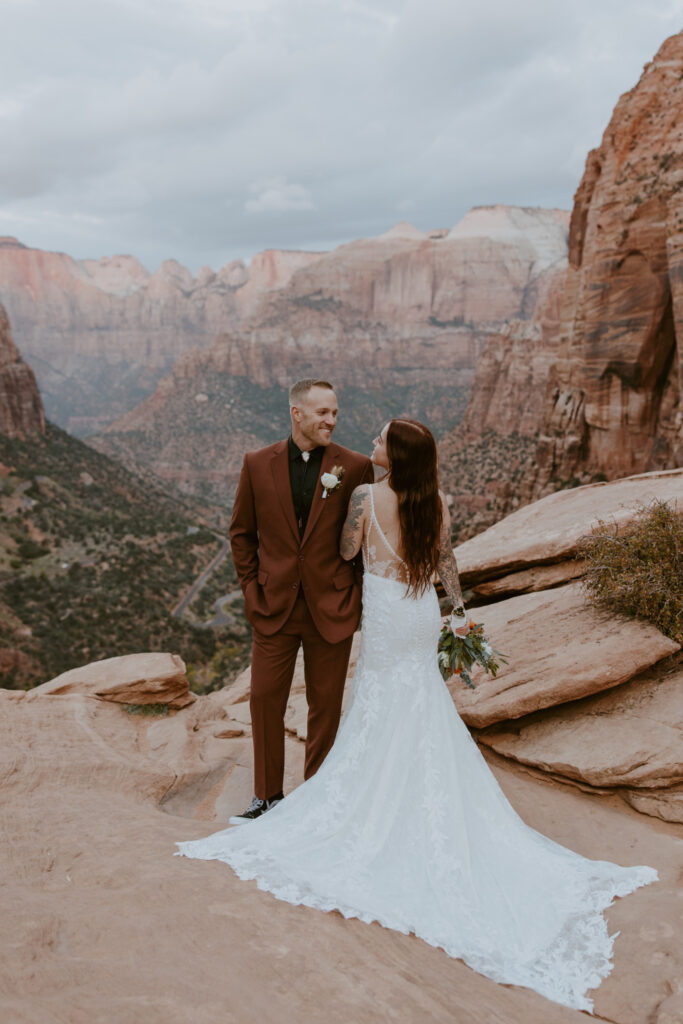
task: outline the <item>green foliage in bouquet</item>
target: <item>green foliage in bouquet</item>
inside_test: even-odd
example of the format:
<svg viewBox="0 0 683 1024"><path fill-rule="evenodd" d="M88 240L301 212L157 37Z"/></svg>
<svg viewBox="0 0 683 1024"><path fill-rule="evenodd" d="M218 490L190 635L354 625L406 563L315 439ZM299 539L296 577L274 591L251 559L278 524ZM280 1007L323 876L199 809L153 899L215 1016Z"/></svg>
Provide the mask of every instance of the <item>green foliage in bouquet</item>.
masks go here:
<svg viewBox="0 0 683 1024"><path fill-rule="evenodd" d="M683 644L683 519L667 502L656 500L642 508L627 527L619 529L616 523L598 522L591 535L582 539L581 554L588 562L584 584L591 602L601 607L628 615L641 617L653 622L664 634Z"/></svg>
<svg viewBox="0 0 683 1024"><path fill-rule="evenodd" d="M479 664L485 671L495 677L500 667L500 662L507 664L506 658L498 651L493 649L485 635L483 625L470 622L469 632L464 636L455 635L448 624L442 627L438 647L438 662L442 677L446 680L456 673L460 675L464 683L471 689L476 688L469 673L475 663Z"/></svg>

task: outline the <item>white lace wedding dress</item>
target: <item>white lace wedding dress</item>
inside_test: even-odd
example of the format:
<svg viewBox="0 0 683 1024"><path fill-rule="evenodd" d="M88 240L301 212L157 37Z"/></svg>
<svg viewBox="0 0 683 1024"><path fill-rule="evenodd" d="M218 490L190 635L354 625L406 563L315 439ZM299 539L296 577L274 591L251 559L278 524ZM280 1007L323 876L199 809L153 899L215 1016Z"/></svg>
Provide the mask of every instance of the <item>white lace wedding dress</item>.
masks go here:
<svg viewBox="0 0 683 1024"><path fill-rule="evenodd" d="M417 936L498 982L526 986L570 1008L592 1010L588 994L611 970L612 942L602 912L613 900L657 879L657 870L647 866L621 867L609 862L588 860L528 827L511 807L458 714L437 667L436 649L442 620L434 588L419 598L406 597L405 568L382 532L372 507L371 525L362 549L365 563L361 647L350 700L333 747L318 773L258 820L194 841L178 843L179 855L227 862L241 879L256 879L259 887L288 902L340 913Z"/></svg>

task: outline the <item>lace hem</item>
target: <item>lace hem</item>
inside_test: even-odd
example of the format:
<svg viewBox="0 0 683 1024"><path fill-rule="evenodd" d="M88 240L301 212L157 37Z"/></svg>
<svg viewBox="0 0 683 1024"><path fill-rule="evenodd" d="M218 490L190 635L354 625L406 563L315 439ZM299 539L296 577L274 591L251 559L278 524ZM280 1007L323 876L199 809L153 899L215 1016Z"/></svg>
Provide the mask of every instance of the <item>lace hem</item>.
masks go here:
<svg viewBox="0 0 683 1024"><path fill-rule="evenodd" d="M399 914L372 913L333 897L322 896L306 884L283 877L278 879L279 869L276 859L264 856L253 849L242 851L211 851L206 840L175 843L179 849L174 855L204 860L218 860L229 865L240 879L256 881L259 889L293 905L301 905L325 912L338 911L347 919L354 918L368 924L374 923L406 935L412 934L433 947L438 948L496 982L527 987L552 1000L573 1009L593 1012L594 1004L587 992L597 987L613 968L613 944L620 932L609 935L603 913L616 898L628 895L640 887L658 880L657 870L647 866L617 869L625 873L621 879L606 881L599 888L576 896L577 911L543 955L527 962L501 954L498 958L461 947L450 937L426 930L423 925L404 918Z"/></svg>

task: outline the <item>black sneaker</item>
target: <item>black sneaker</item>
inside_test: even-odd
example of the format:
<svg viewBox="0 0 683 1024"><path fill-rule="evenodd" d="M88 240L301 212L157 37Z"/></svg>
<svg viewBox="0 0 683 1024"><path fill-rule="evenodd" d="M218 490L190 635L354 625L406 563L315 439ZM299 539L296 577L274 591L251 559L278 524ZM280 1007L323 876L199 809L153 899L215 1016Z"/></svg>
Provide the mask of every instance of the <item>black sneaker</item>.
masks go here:
<svg viewBox="0 0 683 1024"><path fill-rule="evenodd" d="M243 824L259 817L285 798L282 791L273 797L265 800L254 796L250 805L241 815L230 816L229 823L235 825Z"/></svg>

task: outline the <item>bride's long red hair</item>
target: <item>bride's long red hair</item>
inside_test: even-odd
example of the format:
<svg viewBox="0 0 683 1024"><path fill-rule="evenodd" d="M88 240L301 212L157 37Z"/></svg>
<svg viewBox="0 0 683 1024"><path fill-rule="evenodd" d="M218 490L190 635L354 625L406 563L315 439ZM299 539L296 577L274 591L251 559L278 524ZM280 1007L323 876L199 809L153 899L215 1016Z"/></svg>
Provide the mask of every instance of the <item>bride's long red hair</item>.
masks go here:
<svg viewBox="0 0 683 1024"><path fill-rule="evenodd" d="M390 487L397 494L402 555L409 572L409 592L417 596L425 591L430 584L439 560L443 515L438 483L436 442L431 432L423 423L407 418L397 418L390 421L386 436L387 452L390 465L388 480Z"/></svg>

